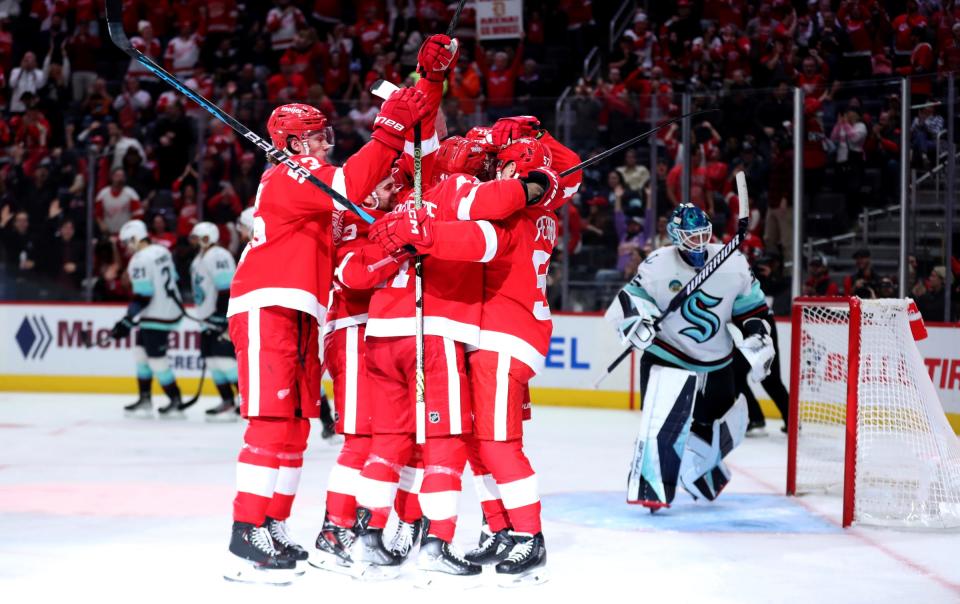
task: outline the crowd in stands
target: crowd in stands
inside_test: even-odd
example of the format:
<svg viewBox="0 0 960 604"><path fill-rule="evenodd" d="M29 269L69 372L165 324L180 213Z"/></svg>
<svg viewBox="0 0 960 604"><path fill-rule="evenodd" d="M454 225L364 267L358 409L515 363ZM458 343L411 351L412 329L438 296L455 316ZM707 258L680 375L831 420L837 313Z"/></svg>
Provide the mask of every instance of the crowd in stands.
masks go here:
<svg viewBox="0 0 960 604"><path fill-rule="evenodd" d="M465 8L456 35L461 41L460 61L451 74L443 107L450 135L510 114L532 113L553 128L556 99L569 85L567 141L585 158L680 113L682 93L692 93L692 109L720 109L694 119L691 150L684 152L679 124L657 132L657 162L650 162L651 145L643 144L585 171L585 183L568 218L570 264L574 279L623 281L650 250L667 243L664 218L682 198L682 157L690 156L690 200L711 214L719 241L733 234L738 201L732 185L736 172L745 171L754 207L747 250L772 297L788 294L791 246L793 86L804 89L804 187L808 207L825 215L821 235L851 229L861 209L896 201L902 105L892 78L909 74L914 105L941 97L947 73L960 71L960 9L954 2L857 0L685 0L641 3L618 40L606 41L608 26L620 4L585 0L526 0L520 40L476 41L473 7ZM92 287L97 300L123 299L123 253L114 238L124 220L142 216L156 241L171 246L184 275L192 252L186 240L192 225L202 218L221 224L221 240L236 250L235 219L254 200L264 156L111 45L99 2L93 0L0 0L0 219L5 275L19 284L45 282L54 297ZM135 47L258 132L276 104L302 100L323 109L337 132L331 160L341 163L366 141L379 102L366 91L378 78L410 86L418 49L426 34L445 30L457 2L438 0L150 0L124 0L123 22ZM910 137L915 168L932 168L945 124L941 107L932 104L913 113ZM922 257L920 286L934 292L937 271ZM597 45L600 73L583 78L583 59ZM95 241L91 282L85 282L87 230ZM96 201L93 220L87 224L88 189Z"/></svg>

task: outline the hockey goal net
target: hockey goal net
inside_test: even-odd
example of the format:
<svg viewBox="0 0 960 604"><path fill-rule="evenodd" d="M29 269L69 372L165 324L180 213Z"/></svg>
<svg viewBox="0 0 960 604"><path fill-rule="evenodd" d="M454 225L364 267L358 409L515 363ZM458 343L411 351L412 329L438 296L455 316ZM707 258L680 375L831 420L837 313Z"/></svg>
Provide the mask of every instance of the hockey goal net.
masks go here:
<svg viewBox="0 0 960 604"><path fill-rule="evenodd" d="M836 298L799 298L794 302L792 318L791 380L788 443L787 495L822 492L843 494L843 527L856 523L918 528L960 527L960 443L948 422L911 330L908 299L869 300Z"/></svg>

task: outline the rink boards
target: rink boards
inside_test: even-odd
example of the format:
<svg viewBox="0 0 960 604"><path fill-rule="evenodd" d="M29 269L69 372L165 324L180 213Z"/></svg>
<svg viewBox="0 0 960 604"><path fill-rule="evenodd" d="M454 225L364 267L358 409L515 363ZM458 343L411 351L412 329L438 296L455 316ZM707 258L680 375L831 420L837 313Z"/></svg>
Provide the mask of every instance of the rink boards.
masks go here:
<svg viewBox="0 0 960 604"><path fill-rule="evenodd" d="M131 350L133 338L117 341L109 339L109 329L124 315L123 305L0 303L0 390L14 391L134 393L136 388ZM545 369L530 384L534 404L630 409L639 407L638 380L638 356L632 355L595 390L591 388L596 378L622 350L614 332L599 314L554 314L554 331ZM960 427L960 346L955 345L960 332L959 325L928 324L929 338L917 343L955 431ZM197 325L186 318L171 336L169 357L173 369L185 393L195 392L201 371ZM789 384L790 326L789 321L780 321L777 326L780 339L781 369L785 383ZM779 415L764 393L757 389L769 417ZM204 392L215 393L209 378Z"/></svg>

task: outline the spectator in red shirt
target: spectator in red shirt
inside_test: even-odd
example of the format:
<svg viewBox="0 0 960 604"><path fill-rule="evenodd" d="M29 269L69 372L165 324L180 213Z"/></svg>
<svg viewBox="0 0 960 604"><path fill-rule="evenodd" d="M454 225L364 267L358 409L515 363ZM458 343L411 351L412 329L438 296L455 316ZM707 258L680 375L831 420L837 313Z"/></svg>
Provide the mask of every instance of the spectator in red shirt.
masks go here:
<svg viewBox="0 0 960 604"><path fill-rule="evenodd" d="M935 55L931 44L926 41L927 35L926 28L918 27L911 30L911 39L914 45L910 58L910 64L896 69L902 75L911 77L911 103L916 104L923 104L928 100L933 91L933 75L935 59Z"/></svg>
<svg viewBox="0 0 960 604"><path fill-rule="evenodd" d="M807 296L839 296L839 288L830 276L826 258L819 254L814 254L808 262L808 277L804 283L803 288L803 294Z"/></svg>
<svg viewBox="0 0 960 604"><path fill-rule="evenodd" d="M161 245L171 251L177 242L177 236L169 231L166 218L161 212L155 212L150 222L150 237L152 242Z"/></svg>
<svg viewBox="0 0 960 604"><path fill-rule="evenodd" d="M317 40L316 31L311 28L305 28L297 32L292 46L287 49L281 59L281 65L284 60L288 60L298 75L302 76L308 86L312 85L318 81L318 73L323 73L329 60L329 56L326 47Z"/></svg>
<svg viewBox="0 0 960 604"><path fill-rule="evenodd" d="M280 60L280 66L281 72L270 77L267 81L267 98L273 104L302 101L307 97L307 83L303 77L296 72L288 55L284 55Z"/></svg>
<svg viewBox="0 0 960 604"><path fill-rule="evenodd" d="M488 119L491 123L502 117L512 114L516 79L520 72L523 50L522 40L514 52L512 61L506 51L497 51L494 55L493 65L489 65L484 48L478 43L476 47L476 63L485 80L488 115Z"/></svg>
<svg viewBox="0 0 960 604"><path fill-rule="evenodd" d="M389 41L387 27L383 20L379 19L377 15L377 8L371 5L367 7L364 13L363 18L359 20L355 27L359 41L360 49L363 54L371 61L375 54L375 47L378 45L386 45Z"/></svg>
<svg viewBox="0 0 960 604"><path fill-rule="evenodd" d="M819 54L816 49L810 49L810 55L803 59L801 72L796 75L796 85L804 90L805 98L811 98L822 102L828 95L828 82L825 71L825 63L820 59Z"/></svg>
<svg viewBox="0 0 960 604"><path fill-rule="evenodd" d="M927 27L928 23L926 17L921 14L916 0L906 0L906 11L893 19L892 26L894 33L893 39L894 59L894 66L899 67L909 65L911 55L915 46L911 36L913 29L917 27Z"/></svg>

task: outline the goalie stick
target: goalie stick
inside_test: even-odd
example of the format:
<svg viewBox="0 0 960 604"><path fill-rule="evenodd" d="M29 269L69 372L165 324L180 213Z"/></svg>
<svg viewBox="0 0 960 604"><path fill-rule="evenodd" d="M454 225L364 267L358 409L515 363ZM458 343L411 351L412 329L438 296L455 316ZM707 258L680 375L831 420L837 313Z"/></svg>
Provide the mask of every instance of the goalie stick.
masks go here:
<svg viewBox="0 0 960 604"><path fill-rule="evenodd" d="M369 224L374 223L372 216L315 176L307 169L208 100L187 86L132 46L123 28L121 17L123 0L106 0L105 5L109 36L116 46L159 78L199 105L203 109L230 127L243 137L257 146L273 160L286 166L300 178L318 187L344 208L353 212Z"/></svg>
<svg viewBox="0 0 960 604"><path fill-rule="evenodd" d="M659 326L667 316L679 309L690 296L700 288L703 284L739 247L746 235L749 222L749 207L747 186L744 172L738 172L736 178L739 201L738 226L737 232L731 240L721 248L717 254L705 264L703 268L673 298L666 309L654 321L652 327L654 332L659 331ZM607 368L594 382L593 389L597 388L603 380L619 366L633 350L633 346L628 346Z"/></svg>

